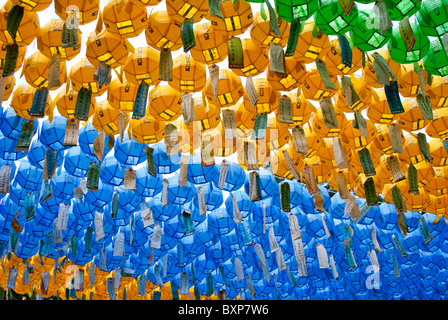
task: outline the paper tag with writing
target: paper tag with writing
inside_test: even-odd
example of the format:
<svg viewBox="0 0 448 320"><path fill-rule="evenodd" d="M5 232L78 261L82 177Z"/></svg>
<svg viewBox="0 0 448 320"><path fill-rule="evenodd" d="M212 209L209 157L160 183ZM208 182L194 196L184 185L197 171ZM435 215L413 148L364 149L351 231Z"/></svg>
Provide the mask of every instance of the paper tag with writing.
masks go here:
<svg viewBox="0 0 448 320"><path fill-rule="evenodd" d="M233 36L227 40L228 56L228 68L231 69L240 69L244 68L244 59L242 43L240 38Z"/></svg>
<svg viewBox="0 0 448 320"><path fill-rule="evenodd" d="M121 143L123 143L123 138L126 127L126 123L127 117L126 113L125 113L120 110L117 111L119 111L118 116L117 124L119 132L120 140Z"/></svg>
<svg viewBox="0 0 448 320"><path fill-rule="evenodd" d="M301 239L293 240L293 245L294 253L298 267L298 272L300 277L305 277L307 276L307 272L306 261L304 250L302 239L300 238Z"/></svg>
<svg viewBox="0 0 448 320"><path fill-rule="evenodd" d="M162 48L160 51L159 70L159 74L158 79L162 81L172 81L173 77L172 73L173 69L173 63L171 51L169 48Z"/></svg>
<svg viewBox="0 0 448 320"><path fill-rule="evenodd" d="M152 237L150 241L150 248L159 249L160 249L161 243L161 238L163 233L163 229L161 228L160 224L156 223L154 225L153 233Z"/></svg>
<svg viewBox="0 0 448 320"><path fill-rule="evenodd" d="M434 162L433 161L426 138L426 134L422 133L418 133L417 135L417 139L420 151L424 158L424 159L430 163Z"/></svg>
<svg viewBox="0 0 448 320"><path fill-rule="evenodd" d="M297 18L292 17L294 18L293 19L290 24L290 31L288 39L287 48L286 47L285 57L293 56L295 52L298 43L298 39L301 32L302 26L302 25L301 21ZM294 9L293 11L293 16L294 14Z"/></svg>
<svg viewBox="0 0 448 320"><path fill-rule="evenodd" d="M259 175L256 171L252 171L250 172L249 181L249 189L250 201L258 201L262 199L261 190L260 179Z"/></svg>
<svg viewBox="0 0 448 320"><path fill-rule="evenodd" d="M357 151L359 156L363 171L366 177L368 177L376 175L376 171L369 151L366 147L362 149Z"/></svg>
<svg viewBox="0 0 448 320"><path fill-rule="evenodd" d="M86 185L88 190L97 191L99 186L100 175L100 171L101 163L93 162L95 161L90 161L87 174L87 183Z"/></svg>
<svg viewBox="0 0 448 320"><path fill-rule="evenodd" d="M288 215L288 220L291 236L291 237L293 241L299 239L303 238L302 237L301 233L300 228L297 217L293 214L292 213Z"/></svg>
<svg viewBox="0 0 448 320"><path fill-rule="evenodd" d="M300 181L300 175L289 153L287 150L283 150L283 156L284 158L289 171L290 171L294 178L298 181Z"/></svg>
<svg viewBox="0 0 448 320"><path fill-rule="evenodd" d="M388 131L390 138L392 150L393 152L402 154L403 153L403 149L402 136L401 137L402 131L398 123L393 123L387 125Z"/></svg>
<svg viewBox="0 0 448 320"><path fill-rule="evenodd" d="M334 258L334 257L332 253L329 258L329 261L331 268L334 279L337 279L339 275L337 271Z"/></svg>
<svg viewBox="0 0 448 320"><path fill-rule="evenodd" d="M74 114L74 118L80 121L87 121L89 116L89 112L91 104L92 92L90 89L85 88L81 88L78 92L77 94L75 108Z"/></svg>
<svg viewBox="0 0 448 320"><path fill-rule="evenodd" d="M306 140L306 137L303 128L303 126L296 126L292 128L292 136L295 149L297 153L305 155L308 154L308 148Z"/></svg>
<svg viewBox="0 0 448 320"><path fill-rule="evenodd" d="M191 93L184 93L182 96L182 112L185 124L187 125L196 120L195 113L194 102L193 97Z"/></svg>
<svg viewBox="0 0 448 320"><path fill-rule="evenodd" d="M318 191L317 183L316 182L313 167L309 165L305 165L302 173L304 178L305 178L307 187L310 194L312 195L316 192Z"/></svg>
<svg viewBox="0 0 448 320"><path fill-rule="evenodd" d="M418 222L419 231L422 237L425 244L429 243L433 238L433 237L428 227L426 220L424 216L423 216L419 218L419 224Z"/></svg>
<svg viewBox="0 0 448 320"><path fill-rule="evenodd" d="M349 168L350 166L344 149L342 143L341 139L337 136L333 138L333 148L334 158L337 165L340 170Z"/></svg>
<svg viewBox="0 0 448 320"><path fill-rule="evenodd" d="M399 23L399 28L400 34L406 46L408 52L412 50L415 45L416 41L416 37L411 27L409 20L409 16L405 16Z"/></svg>
<svg viewBox="0 0 448 320"><path fill-rule="evenodd" d="M280 185L280 197L281 207L284 212L289 212L291 211L290 196L290 185L287 183L285 182Z"/></svg>
<svg viewBox="0 0 448 320"><path fill-rule="evenodd" d="M331 90L336 90L338 89L331 79L326 66L326 62L318 58L316 58L315 62L319 74L323 82L326 89Z"/></svg>
<svg viewBox="0 0 448 320"><path fill-rule="evenodd" d="M104 154L105 142L105 132L101 130L99 132L98 130L98 135L94 140L93 144L94 150L93 152L96 158L101 162Z"/></svg>
<svg viewBox="0 0 448 320"><path fill-rule="evenodd" d="M244 153L245 163L248 171L249 170L257 170L260 168L259 167L256 155L256 149L255 142L252 140L245 140L243 143Z"/></svg>
<svg viewBox="0 0 448 320"><path fill-rule="evenodd" d="M429 96L425 95L420 91L417 95L417 98L411 98L411 104L416 103L420 109L424 120L433 120L434 117L432 108L432 104L430 99Z"/></svg>
<svg viewBox="0 0 448 320"><path fill-rule="evenodd" d="M393 156L391 156L387 157L387 166L390 171L395 182L396 183L402 180L406 179L405 175L402 170L398 159L394 154Z"/></svg>
<svg viewBox="0 0 448 320"><path fill-rule="evenodd" d="M68 119L67 118L66 123L63 146L77 146L78 142L79 122L77 119Z"/></svg>
<svg viewBox="0 0 448 320"><path fill-rule="evenodd" d="M147 203L141 203L140 208L141 206L141 217L145 228L154 224L154 221L152 211L146 204Z"/></svg>
<svg viewBox="0 0 448 320"><path fill-rule="evenodd" d="M270 60L269 70L273 72L276 72L281 74L285 74L286 71L284 62L285 62L284 52L282 46L279 45L271 41L270 46Z"/></svg>
<svg viewBox="0 0 448 320"><path fill-rule="evenodd" d="M385 4L384 4L383 0L377 0L374 5L374 11L376 16L376 20L378 24L378 27L380 30L381 35L384 35L385 32L391 28L392 28L392 22L391 20Z"/></svg>
<svg viewBox="0 0 448 320"><path fill-rule="evenodd" d="M211 140L211 136L210 134L206 134L203 138L201 142L201 156L202 166L205 167L211 166L215 164L214 155L214 149L213 144Z"/></svg>
<svg viewBox="0 0 448 320"><path fill-rule="evenodd" d="M140 119L145 116L146 109L149 91L149 84L142 80L138 87L133 106L132 119Z"/></svg>
<svg viewBox="0 0 448 320"><path fill-rule="evenodd" d="M318 257L319 267L320 269L329 268L328 254L323 244L319 243L316 243L317 257Z"/></svg>
<svg viewBox="0 0 448 320"><path fill-rule="evenodd" d="M326 234L327 238L330 238L331 236L331 235L327 226L325 219L325 214L322 212L320 215L320 216L322 223L323 226Z"/></svg>
<svg viewBox="0 0 448 320"><path fill-rule="evenodd" d="M335 110L330 98L323 98L325 99L320 99L319 102L324 122L325 126L329 128L338 128L338 122Z"/></svg>
<svg viewBox="0 0 448 320"><path fill-rule="evenodd" d="M383 56L376 52L375 51L372 55L373 59L374 59L373 63L373 67L377 76L377 80L378 84L383 85L389 84L391 80L392 81L396 81L397 79L396 75L393 72L387 63Z"/></svg>
<svg viewBox="0 0 448 320"><path fill-rule="evenodd" d="M202 186L197 189L198 202L199 206L199 210L200 216L206 214L207 210L207 208L205 200L205 194L204 187Z"/></svg>
<svg viewBox="0 0 448 320"><path fill-rule="evenodd" d="M389 84L385 84L384 86L384 90L391 113L394 114L404 113L404 109L402 105L399 93L398 86L398 81L394 81Z"/></svg>
<svg viewBox="0 0 448 320"><path fill-rule="evenodd" d="M280 249L280 248L275 237L273 225L271 224L269 227L269 231L268 236L269 234L269 240L271 253L273 253Z"/></svg>
<svg viewBox="0 0 448 320"><path fill-rule="evenodd" d="M17 64L19 53L19 46L16 44L8 44L10 45L6 45L6 53L2 62L3 62L3 71L0 78L2 78L4 82L5 80L6 82L6 77L7 77L13 74L17 66ZM3 98L3 95L0 96ZM0 99L1 102L3 100L1 99Z"/></svg>
<svg viewBox="0 0 448 320"><path fill-rule="evenodd" d="M280 123L294 124L292 112L292 102L290 97L286 95L285 95L278 97L279 107L279 119Z"/></svg>
<svg viewBox="0 0 448 320"><path fill-rule="evenodd" d="M13 167L12 164L4 164L0 169L0 193L9 193L10 191L10 185L12 170Z"/></svg>
<svg viewBox="0 0 448 320"><path fill-rule="evenodd" d="M167 179L164 179L162 182L162 198L161 203L162 201L162 206L166 206L167 205L168 197L168 186L169 184Z"/></svg>
<svg viewBox="0 0 448 320"><path fill-rule="evenodd" d="M229 164L227 161L223 160L220 166L220 172L218 184L218 188L223 189L226 181L227 176L229 169Z"/></svg>
<svg viewBox="0 0 448 320"><path fill-rule="evenodd" d="M99 241L100 240L104 237L103 218L103 214L99 212L95 211L94 221L95 231L95 241Z"/></svg>
<svg viewBox="0 0 448 320"><path fill-rule="evenodd" d="M419 194L419 189L418 182L419 184L418 177L418 172L414 165L411 163L408 168L407 174L408 184L408 193L411 194Z"/></svg>
<svg viewBox="0 0 448 320"><path fill-rule="evenodd" d="M60 203L59 205L59 209L57 217L56 230L60 230L65 231L67 228L68 218L70 206L64 203Z"/></svg>
<svg viewBox="0 0 448 320"><path fill-rule="evenodd" d="M180 167L178 179L179 185L181 187L187 185L187 176L188 170L189 154L182 154L182 156L180 162Z"/></svg>
<svg viewBox="0 0 448 320"><path fill-rule="evenodd" d="M366 121L360 112L356 111L354 112L356 123L357 125L361 136L368 138L368 134L367 123Z"/></svg>
<svg viewBox="0 0 448 320"><path fill-rule="evenodd" d="M256 90L254 85L252 76L250 74L247 78L246 76L246 83L245 85L246 93L253 108L255 108L256 105L259 99L259 96L257 90Z"/></svg>
<svg viewBox="0 0 448 320"><path fill-rule="evenodd" d="M237 137L236 126L236 122L235 111L230 109L226 109L221 111L222 115L222 120L224 131L225 136L225 140L235 140Z"/></svg>
<svg viewBox="0 0 448 320"><path fill-rule="evenodd" d="M236 196L235 194L232 194L232 201L233 215L233 219L238 225L243 219L243 218L239 209L237 201Z"/></svg>
<svg viewBox="0 0 448 320"><path fill-rule="evenodd" d="M184 52L188 52L188 51L196 46L196 43L194 33L193 24L194 22L192 18L188 19L186 19L181 25L180 35L184 50Z"/></svg>

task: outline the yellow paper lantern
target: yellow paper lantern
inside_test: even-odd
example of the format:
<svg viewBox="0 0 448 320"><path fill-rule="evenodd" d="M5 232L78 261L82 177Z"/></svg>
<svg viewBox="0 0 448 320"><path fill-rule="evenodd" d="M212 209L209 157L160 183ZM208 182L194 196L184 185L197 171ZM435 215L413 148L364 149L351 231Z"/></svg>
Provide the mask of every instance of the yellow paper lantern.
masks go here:
<svg viewBox="0 0 448 320"><path fill-rule="evenodd" d="M173 67L172 76L173 80L168 82L169 85L181 93L190 93L197 92L201 91L204 87L206 82L206 69L204 64L196 62L189 54L181 54L173 59Z"/></svg>
<svg viewBox="0 0 448 320"><path fill-rule="evenodd" d="M75 111L78 92L73 89L74 88L70 88L67 91L65 83L58 92L53 102L56 104L56 107L61 116L63 116L68 119L73 119ZM92 97L88 117L92 116L95 111L96 102L94 97Z"/></svg>
<svg viewBox="0 0 448 320"><path fill-rule="evenodd" d="M337 181L335 176L339 173L343 173L345 177L347 182L347 186L348 190L352 190L354 189L360 184L361 180L360 175L356 171L349 169L338 170L333 168L330 172L330 177L329 175L328 181L330 188L334 190L339 191Z"/></svg>
<svg viewBox="0 0 448 320"><path fill-rule="evenodd" d="M427 211L427 204L430 199L431 195L425 192L423 188L419 188L419 194L410 194L409 191L409 185L405 184L403 188L402 194L408 211L417 212L423 211L423 210Z"/></svg>
<svg viewBox="0 0 448 320"><path fill-rule="evenodd" d="M373 122L379 124L390 124L399 117L399 114L392 114L389 107L385 93L384 89L375 90L378 98L378 101L374 98L372 99L371 104L367 109L367 117Z"/></svg>
<svg viewBox="0 0 448 320"><path fill-rule="evenodd" d="M27 82L31 85L36 88L47 88L49 79L49 68L51 60L38 51L35 52L25 60L23 68L23 73ZM65 81L66 77L66 65L64 61L60 61L59 70L59 79L60 85L49 89L50 90L59 88Z"/></svg>
<svg viewBox="0 0 448 320"><path fill-rule="evenodd" d="M448 212L448 195L435 196L431 194L429 197L428 201L426 202L425 211L432 214L439 215L443 215L446 220L446 216Z"/></svg>
<svg viewBox="0 0 448 320"><path fill-rule="evenodd" d="M14 75L10 75L12 76L6 77L5 82L4 92L2 101L7 101L11 95L14 89L15 83L16 83Z"/></svg>
<svg viewBox="0 0 448 320"><path fill-rule="evenodd" d="M322 145L323 143L322 148L318 150L318 154L322 164L332 168L338 168L338 166L335 160L334 153L334 142L332 138L330 139L325 139L324 137ZM343 149L343 151L346 155L349 162L351 161L351 150L349 146L343 143L342 145Z"/></svg>
<svg viewBox="0 0 448 320"><path fill-rule="evenodd" d="M434 167L435 176L424 186L425 191L429 193L434 196L439 196L448 194L448 181L446 167Z"/></svg>
<svg viewBox="0 0 448 320"><path fill-rule="evenodd" d="M432 83L429 87L427 91L426 90L427 94L430 98L433 110L434 109L442 108L448 106L448 83L444 82L442 77L438 76L433 76L432 79Z"/></svg>
<svg viewBox="0 0 448 320"><path fill-rule="evenodd" d="M405 192L407 190L408 184L406 180L402 180L394 184L384 184L383 191L382 189L381 193L384 199L387 203L393 204L392 191L392 190L396 185L405 200L408 194L409 193Z"/></svg>
<svg viewBox="0 0 448 320"><path fill-rule="evenodd" d="M182 115L182 103L181 94L170 86L168 85L161 85L159 84L152 89L149 93L149 102L146 111L146 115L150 115L157 120L164 121L174 121Z"/></svg>
<svg viewBox="0 0 448 320"><path fill-rule="evenodd" d="M400 126L400 128L408 132L416 131L422 129L429 124L432 120L426 120L424 119L420 108L415 98L411 98L403 101L402 102L403 107L405 112L400 114L397 121Z"/></svg>
<svg viewBox="0 0 448 320"><path fill-rule="evenodd" d="M306 165L312 166L314 175L316 179L316 183L320 184L330 180L330 176L331 178L332 167L324 165L323 165L318 156L313 156L315 157L308 158L304 158L304 161Z"/></svg>
<svg viewBox="0 0 448 320"><path fill-rule="evenodd" d="M330 47L329 39L327 35L318 30L318 33L316 37L313 36L313 32L315 24L313 20L308 20L303 27L303 29L299 36L298 41L293 57L298 60L303 61L307 64L312 63L318 58L322 59L323 56Z"/></svg>
<svg viewBox="0 0 448 320"><path fill-rule="evenodd" d="M40 26L39 22L39 18L36 12L32 12L25 9L20 23L16 34L15 41L12 38L9 32L6 27L7 17L13 5L12 1L7 1L0 9L0 41L6 44L10 44L10 45L15 43L20 46L26 46L32 43L32 42L36 37L38 33Z"/></svg>
<svg viewBox="0 0 448 320"><path fill-rule="evenodd" d="M241 101L234 106L229 109L235 110L235 116L237 132L238 136L241 138L247 137L251 135L255 123L256 113L245 107L244 104L247 102Z"/></svg>
<svg viewBox="0 0 448 320"><path fill-rule="evenodd" d="M223 127L222 122L216 127L208 132L210 136L213 148L214 156L222 157L226 157L234 154L237 150L237 139L230 140L232 139L225 139L225 132Z"/></svg>
<svg viewBox="0 0 448 320"><path fill-rule="evenodd" d="M381 155L379 165L375 167L376 174L375 176L381 183L386 184L391 183L395 183L391 172L387 164L388 155ZM405 173L407 172L407 164L403 162L398 159L399 165L404 174Z"/></svg>
<svg viewBox="0 0 448 320"><path fill-rule="evenodd" d="M108 85L103 85L100 89L98 81L94 79L94 73L97 68L91 64L87 58L80 58L72 67L69 74L69 77L74 90L78 91L82 88L90 89L93 96L99 96L108 90Z"/></svg>
<svg viewBox="0 0 448 320"><path fill-rule="evenodd" d="M269 56L268 54L269 50L265 47L257 45L252 39L241 38L243 57L243 68L239 69L235 68L232 69L237 75L246 77L258 75L265 71L268 66L269 62Z"/></svg>
<svg viewBox="0 0 448 320"><path fill-rule="evenodd" d="M366 119L368 137L367 138L361 135L359 129L354 128L355 120L348 120L345 125L341 131L340 137L342 142L346 144L352 149L360 149L365 147L371 143L375 139L377 132L375 126L370 120Z"/></svg>
<svg viewBox="0 0 448 320"><path fill-rule="evenodd" d="M100 33L92 32L89 36L86 43L86 57L93 66L98 67L100 61L112 68L116 68L124 65L129 54L129 49L121 38L115 34L109 32L104 27Z"/></svg>
<svg viewBox="0 0 448 320"><path fill-rule="evenodd" d="M156 85L161 81L158 79L159 75L159 54L156 50L149 47L139 47L135 48L135 52L130 54L127 59L123 67L123 70L127 80L137 86L141 84L143 80L150 85Z"/></svg>
<svg viewBox="0 0 448 320"><path fill-rule="evenodd" d="M190 122L187 126L190 130L194 130L194 125L197 125L196 130L199 130L201 132L211 129L216 128L221 121L220 112L220 107L212 104L208 105L204 105L202 97L194 97L194 103L195 121Z"/></svg>
<svg viewBox="0 0 448 320"><path fill-rule="evenodd" d="M430 153L433 160L432 163L433 166L444 166L448 165L448 154L445 148L441 139L433 139L428 142L428 144Z"/></svg>
<svg viewBox="0 0 448 320"><path fill-rule="evenodd" d="M115 135L119 133L118 121L119 115L119 110L111 106L107 100L103 100L105 101L98 102L96 106L95 112L92 118L92 124L96 130L100 131L104 131L108 135ZM126 123L125 127L127 127L129 120L129 118L125 113L126 117Z"/></svg>
<svg viewBox="0 0 448 320"><path fill-rule="evenodd" d="M242 34L252 25L253 21L253 16L251 6L249 2L240 0L236 11L234 5L231 1L223 1L220 8L223 19L209 13L204 17L212 23L214 30L219 31L226 32L228 37L235 36Z"/></svg>
<svg viewBox="0 0 448 320"><path fill-rule="evenodd" d="M33 120L38 119L38 117L30 116L29 112L32 106L33 98L36 90L37 89L28 84L21 84L13 91L12 96L11 102L11 106L14 110L18 116L27 120ZM45 114L47 114L51 103L51 98L48 94L47 101L45 107Z"/></svg>
<svg viewBox="0 0 448 320"><path fill-rule="evenodd" d="M372 55L375 52L382 56L391 69L397 78L401 75L401 64L391 59L388 49L379 49L367 54L366 61L366 66L362 70L362 74L364 81L365 79L366 84L374 88L384 88L384 85L380 85L377 80L377 76L374 69L373 64L374 59Z"/></svg>
<svg viewBox="0 0 448 320"><path fill-rule="evenodd" d="M435 175L435 171L431 163L424 161L423 161L416 164L414 164L414 166L417 170L418 178L418 183L419 187L423 187L429 183ZM407 176L407 170L405 173L406 173Z"/></svg>
<svg viewBox="0 0 448 320"><path fill-rule="evenodd" d="M203 22L205 23L196 24L193 29L196 44L197 45L190 49L191 55L195 61L201 63L209 65L217 63L223 61L228 55L227 41L228 39L227 33L220 31L215 30L211 23L212 22Z"/></svg>
<svg viewBox="0 0 448 320"><path fill-rule="evenodd" d="M254 16L253 23L250 28L250 35L256 45L264 46L268 48L271 42L281 45L283 47L287 44L290 31L290 26L288 22L278 17L277 22L280 32L281 36L279 36L273 32L271 32L270 22L269 19L264 20L262 17L260 12L256 12Z"/></svg>
<svg viewBox="0 0 448 320"><path fill-rule="evenodd" d="M18 71L22 66L25 56L27 50L27 46L19 46L18 49L18 55L16 65L14 72ZM4 65L6 57L7 49L7 44L0 42L0 65Z"/></svg>
<svg viewBox="0 0 448 320"><path fill-rule="evenodd" d="M328 72L333 74L342 76L352 74L358 70L362 68L363 52L355 46L351 49L352 53L352 62L351 67L347 66L341 62L341 51L340 44L338 39L333 39L335 40L330 41L330 49L323 55L322 60L326 62Z"/></svg>
<svg viewBox="0 0 448 320"><path fill-rule="evenodd" d="M229 107L235 105L240 99L243 95L245 91L239 76L235 74L232 70L228 69L222 69L219 71L218 82L217 100L214 99L214 94L210 78L207 78L205 86L203 90L209 104L217 105L222 108Z"/></svg>
<svg viewBox="0 0 448 320"><path fill-rule="evenodd" d="M302 87L302 93L307 99L315 101L319 101L320 99L333 97L337 92L337 88L336 90L332 89L328 89L326 88L322 79L316 67L308 70L305 76L304 83ZM329 74L331 80L336 87L339 88L338 80L336 75Z"/></svg>
<svg viewBox="0 0 448 320"><path fill-rule="evenodd" d="M129 0L110 0L105 6L103 10L103 21L107 31L118 35L122 38L131 38L137 36L144 31L148 23L146 7L135 4Z"/></svg>
<svg viewBox="0 0 448 320"><path fill-rule="evenodd" d="M354 76L355 75L350 75L350 77L353 87L359 98L360 99L351 105L347 105L346 94L341 84L335 97L335 101L338 108L339 108L344 112L352 112L356 111L360 112L368 107L371 103L373 99L373 95L376 93L372 87L368 86L363 78L359 78Z"/></svg>
<svg viewBox="0 0 448 320"><path fill-rule="evenodd" d="M98 18L99 0L91 0L87 1L81 0L54 0L54 5L56 14L64 21L74 13L79 20L79 25L84 25L90 23Z"/></svg>
<svg viewBox="0 0 448 320"><path fill-rule="evenodd" d="M281 94L273 88L266 78L257 78L253 80L254 88L258 95L258 100L255 106L253 108L246 91L243 96L245 104L244 105L249 111L259 113L270 113L278 109L278 98Z"/></svg>
<svg viewBox="0 0 448 320"><path fill-rule="evenodd" d="M61 60L70 60L74 58L80 51L81 47L81 32L78 28L78 45L75 47L62 48L62 33L64 22L60 19L52 19L40 28L39 32L36 39L37 41L37 47L39 51L47 57L50 58L56 55L60 55Z"/></svg>
<svg viewBox="0 0 448 320"><path fill-rule="evenodd" d="M311 124L316 134L323 138L335 137L339 135L342 129L346 124L347 120L344 113L336 107L334 108L338 125L338 127L334 127L328 128L325 124L321 108L317 106L317 112L314 112L311 118Z"/></svg>
<svg viewBox="0 0 448 320"><path fill-rule="evenodd" d="M52 2L52 0L18 0L16 3L21 6L25 8L24 9L28 11L32 11L36 12L45 10L48 6L49 7Z"/></svg>
<svg viewBox="0 0 448 320"><path fill-rule="evenodd" d="M420 162L425 161L422 154L421 153L419 145L416 137L410 134L404 135L405 141L403 145L403 153L401 154L397 154L398 158L405 163L409 165L411 164L411 163L415 165L415 164Z"/></svg>
<svg viewBox="0 0 448 320"><path fill-rule="evenodd" d="M297 154L290 146L286 146L276 150L272 150L270 153L270 161L272 170L275 175L288 179L292 180L294 177L287 165L285 159L284 152L288 152L291 157L296 168L298 172L302 172L305 164L303 155Z"/></svg>
<svg viewBox="0 0 448 320"><path fill-rule="evenodd" d="M166 8L169 15L176 21L182 23L186 20L191 18L196 23L203 19L207 15L209 11L208 0L184 0L182 1L166 1Z"/></svg>
<svg viewBox="0 0 448 320"><path fill-rule="evenodd" d="M444 108L440 108L440 109L433 110L433 119L425 128L426 134L431 137L434 138L444 139L448 137L448 109Z"/></svg>
<svg viewBox="0 0 448 320"><path fill-rule="evenodd" d="M414 69L414 64L404 64L406 65L401 65L401 69L400 76L398 76L398 87L399 93L405 97L416 97L419 91L421 91L420 83L418 73ZM428 73L424 70L423 72L425 84L425 91L429 88L427 81Z"/></svg>
<svg viewBox="0 0 448 320"><path fill-rule="evenodd" d="M190 130L182 118L178 118L173 124L177 129L179 137L179 142L180 152L185 153L189 153L193 150L195 150L199 148L201 144L202 138L202 134L199 128L199 122L192 125L195 126L194 130ZM206 132L211 132L211 130Z"/></svg>
<svg viewBox="0 0 448 320"><path fill-rule="evenodd" d="M377 124L375 125L376 129L376 133L377 132L373 140L373 144L374 146L380 154L392 155L394 153L391 146L391 141L388 129L388 125L384 124ZM401 136L402 144L406 143L405 142L403 132L401 132Z"/></svg>
<svg viewBox="0 0 448 320"><path fill-rule="evenodd" d="M271 71L269 67L267 73L267 79L274 89L278 91L290 91L297 88L302 86L306 72L305 64L302 62L292 57L285 57L285 66L286 74L280 74L276 72Z"/></svg>
<svg viewBox="0 0 448 320"><path fill-rule="evenodd" d="M145 30L145 36L147 44L153 48L160 51L163 48L169 49L172 51L176 51L182 47L182 42L180 36L181 23L177 22L170 16L166 10L155 11L148 16L148 24Z"/></svg>
<svg viewBox="0 0 448 320"><path fill-rule="evenodd" d="M278 107L275 111L276 118L279 120L279 125L284 127L291 128L302 125L306 123L310 120L312 112L314 109L314 107L302 94L298 95L295 93L289 93L285 95L291 99L292 109L292 120L295 122L292 124L280 123L280 117Z"/></svg>
<svg viewBox="0 0 448 320"><path fill-rule="evenodd" d="M111 80L110 84L108 89L107 96L108 101L111 106L124 112L128 113L133 111L134 104L137 92L138 87L134 84L128 81L124 75L122 83L118 77Z"/></svg>

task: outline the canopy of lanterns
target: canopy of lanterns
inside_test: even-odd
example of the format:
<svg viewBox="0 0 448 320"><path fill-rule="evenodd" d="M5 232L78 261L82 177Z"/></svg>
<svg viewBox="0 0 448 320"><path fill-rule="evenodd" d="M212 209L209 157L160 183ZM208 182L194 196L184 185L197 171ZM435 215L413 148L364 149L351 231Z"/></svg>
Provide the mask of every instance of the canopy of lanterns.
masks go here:
<svg viewBox="0 0 448 320"><path fill-rule="evenodd" d="M0 101L4 101L0 115L0 286L7 291L0 298L28 294L66 299L440 299L447 298L448 116L448 0L224 0L111 0L101 6L99 0L7 0L0 9ZM41 13L53 8L58 18L50 19ZM90 24L90 34L80 32Z"/></svg>

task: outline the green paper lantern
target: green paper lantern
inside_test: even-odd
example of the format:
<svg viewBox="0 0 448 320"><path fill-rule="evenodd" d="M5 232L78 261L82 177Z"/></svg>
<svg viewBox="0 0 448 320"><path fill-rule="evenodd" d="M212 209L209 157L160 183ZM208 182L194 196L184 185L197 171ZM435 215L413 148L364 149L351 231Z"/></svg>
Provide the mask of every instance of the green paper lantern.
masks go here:
<svg viewBox="0 0 448 320"><path fill-rule="evenodd" d="M406 44L402 38L398 27L394 28L392 35L387 45L390 53L391 58L395 61L402 64L414 63L420 60L429 52L430 46L430 42L427 36L426 36L421 32L420 28L416 22L412 21L410 25L414 33L416 40L414 47L409 51L407 51Z"/></svg>
<svg viewBox="0 0 448 320"><path fill-rule="evenodd" d="M321 32L327 35L343 35L347 32L351 30L353 26L355 26L357 21L358 11L356 3L348 16L346 16L341 6L337 0L319 0L319 5L314 17L315 24L316 24Z"/></svg>
<svg viewBox="0 0 448 320"><path fill-rule="evenodd" d="M448 75L448 58L445 51L440 39L436 39L430 42L430 49L427 55L423 59L423 63L425 70L429 73L433 75L444 76Z"/></svg>
<svg viewBox="0 0 448 320"><path fill-rule="evenodd" d="M422 3L421 7L417 13L416 12L416 17L423 34L427 36L440 37L444 35L448 30L448 0L427 0Z"/></svg>
<svg viewBox="0 0 448 320"><path fill-rule="evenodd" d="M411 16L419 10L421 6L421 0L382 0L385 4L391 20L398 21L402 20L406 16Z"/></svg>
<svg viewBox="0 0 448 320"><path fill-rule="evenodd" d="M275 6L278 16L284 20L290 22L294 20L298 19L302 21L305 21L311 17L316 11L319 3L315 0L275 0Z"/></svg>
<svg viewBox="0 0 448 320"><path fill-rule="evenodd" d="M354 45L364 52L369 51L375 50L380 48L387 44L392 34L392 28L386 31L383 36L377 26L377 19L373 9L368 9L364 11L358 11L357 23L350 32L350 36L352 40Z"/></svg>

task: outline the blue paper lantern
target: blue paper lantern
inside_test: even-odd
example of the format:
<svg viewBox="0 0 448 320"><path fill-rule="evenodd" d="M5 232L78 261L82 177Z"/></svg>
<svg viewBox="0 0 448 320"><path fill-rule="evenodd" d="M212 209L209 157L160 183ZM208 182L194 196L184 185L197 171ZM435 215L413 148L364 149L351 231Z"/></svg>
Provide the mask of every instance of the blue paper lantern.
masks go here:
<svg viewBox="0 0 448 320"><path fill-rule="evenodd" d="M3 110L2 122L1 123L0 130L3 135L9 138L14 140L18 140L23 123L30 122L25 119L18 116L15 112L13 108L8 107ZM33 136L37 131L37 127L38 129L39 124L38 120L33 120L34 129Z"/></svg>
<svg viewBox="0 0 448 320"><path fill-rule="evenodd" d="M116 186L121 186L124 182L124 177L125 167L119 163L117 159L113 156L110 151L109 154L105 157L101 163L100 172L100 180L105 183Z"/></svg>
<svg viewBox="0 0 448 320"><path fill-rule="evenodd" d="M41 123L40 129L38 133L38 138L43 145L50 149L55 150L61 150L65 148L63 144L65 135L66 122L66 118L61 116L54 116L53 121L50 123L49 119L44 119Z"/></svg>
<svg viewBox="0 0 448 320"><path fill-rule="evenodd" d="M176 155L171 155L169 156L166 152L166 147L165 143L158 142L150 147L153 148L153 157L156 170L158 174L169 174L174 172L178 170L181 157L180 153Z"/></svg>
<svg viewBox="0 0 448 320"><path fill-rule="evenodd" d="M98 136L98 132L93 126L90 119L85 126L81 126L79 130L79 134L78 141L79 146L84 153L93 157L95 157L94 152L94 141ZM104 146L103 156L108 154L110 150L109 145L109 136L106 136Z"/></svg>
<svg viewBox="0 0 448 320"><path fill-rule="evenodd" d="M142 197L153 197L161 192L163 188L162 182L163 180L159 175L155 177L148 173L146 167L141 167L136 170L136 186L137 190L135 192Z"/></svg>
<svg viewBox="0 0 448 320"><path fill-rule="evenodd" d="M65 170L71 175L77 177L87 177L88 170L90 161L96 161L90 155L83 152L79 146L70 147L66 152L64 156L64 163L63 165Z"/></svg>
<svg viewBox="0 0 448 320"><path fill-rule="evenodd" d="M136 165L141 163L146 160L146 154L144 149L147 145L139 142L135 140L131 137L130 139L128 135L123 135L123 143L118 135L115 139L114 150L114 155L117 160L123 165Z"/></svg>
<svg viewBox="0 0 448 320"><path fill-rule="evenodd" d="M238 164L233 162L228 162L229 166L228 165L228 170L224 184L222 189L226 191L236 191L240 189L244 185L246 177L246 173L244 169ZM216 187L218 187L220 174L214 176L212 181ZM219 173L220 172L221 164L216 164Z"/></svg>
<svg viewBox="0 0 448 320"><path fill-rule="evenodd" d="M168 187L167 198L168 203L177 204L181 205L187 203L191 201L195 195L197 191L195 185L187 181L186 185L181 187L179 184L179 176L177 172L175 175L167 179L168 183Z"/></svg>
<svg viewBox="0 0 448 320"><path fill-rule="evenodd" d="M160 222L164 222L177 216L181 214L181 208L179 205L173 204L162 206L161 197L161 193L159 193L150 199L150 200L147 204L148 207L151 208L154 220Z"/></svg>
<svg viewBox="0 0 448 320"><path fill-rule="evenodd" d="M8 161L16 161L21 159L27 156L28 152L19 151L15 150L15 148L17 141L7 137L2 134L0 134L0 159Z"/></svg>

